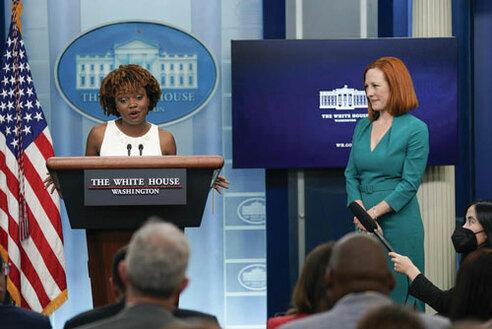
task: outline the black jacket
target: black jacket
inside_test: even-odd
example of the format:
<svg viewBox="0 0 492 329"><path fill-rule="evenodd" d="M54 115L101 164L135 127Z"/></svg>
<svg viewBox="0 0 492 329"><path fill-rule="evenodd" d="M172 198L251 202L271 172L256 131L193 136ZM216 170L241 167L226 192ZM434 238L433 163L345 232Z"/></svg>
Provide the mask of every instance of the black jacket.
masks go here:
<svg viewBox="0 0 492 329"><path fill-rule="evenodd" d="M435 310L441 315L448 316L450 310L453 292L453 288L444 291L435 286L435 285L422 274L420 274L411 282L409 289L409 293L423 302L430 306Z"/></svg>

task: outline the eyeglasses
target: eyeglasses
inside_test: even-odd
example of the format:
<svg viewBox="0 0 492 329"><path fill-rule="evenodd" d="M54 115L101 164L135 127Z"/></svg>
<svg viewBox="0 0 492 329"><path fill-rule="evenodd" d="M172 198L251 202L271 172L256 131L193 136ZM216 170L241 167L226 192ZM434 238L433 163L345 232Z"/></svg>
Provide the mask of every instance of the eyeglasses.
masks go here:
<svg viewBox="0 0 492 329"><path fill-rule="evenodd" d="M10 267L8 263L2 263L1 269L1 273L5 274L3 275L8 275L10 272Z"/></svg>

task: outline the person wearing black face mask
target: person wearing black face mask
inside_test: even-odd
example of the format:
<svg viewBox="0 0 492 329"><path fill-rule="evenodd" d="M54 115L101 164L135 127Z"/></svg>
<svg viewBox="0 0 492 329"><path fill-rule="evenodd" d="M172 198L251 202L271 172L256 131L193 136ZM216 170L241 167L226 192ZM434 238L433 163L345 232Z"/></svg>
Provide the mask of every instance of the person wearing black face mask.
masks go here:
<svg viewBox="0 0 492 329"><path fill-rule="evenodd" d="M492 201L479 201L470 205L465 216L465 224L461 227L456 227L451 237L455 251L462 254L461 260L465 259L468 254L482 247L492 247ZM452 288L444 291L435 286L431 281L427 279L411 261L408 257L392 252L389 255L394 264L395 271L405 274L411 282L409 289L409 294L421 300L436 310L439 314L447 316L450 310L452 297L454 289Z"/></svg>
<svg viewBox="0 0 492 329"><path fill-rule="evenodd" d="M453 245L457 253L465 253L467 254L477 249L478 247L478 243L476 235L485 231L483 230L476 232L469 229L462 227L457 227L453 233L452 238Z"/></svg>

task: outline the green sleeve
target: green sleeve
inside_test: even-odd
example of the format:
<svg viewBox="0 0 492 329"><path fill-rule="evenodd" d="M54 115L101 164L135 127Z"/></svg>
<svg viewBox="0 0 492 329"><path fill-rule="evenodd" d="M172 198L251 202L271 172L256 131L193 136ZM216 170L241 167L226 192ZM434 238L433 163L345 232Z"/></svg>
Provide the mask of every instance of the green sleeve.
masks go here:
<svg viewBox="0 0 492 329"><path fill-rule="evenodd" d="M424 123L416 127L412 127L411 134L406 149L406 157L404 161L401 181L396 187L393 192L388 195L385 200L394 211L397 212L405 206L415 195L419 187L424 172L426 167L429 150L429 135L427 126Z"/></svg>
<svg viewBox="0 0 492 329"><path fill-rule="evenodd" d="M352 141L352 147L350 153L349 158L345 172L346 183L347 201L347 207L351 203L356 200L360 200L362 199L359 187L360 183L358 170L354 163L353 157L353 153L354 145L356 144L358 132L360 125L361 119L356 126L354 130Z"/></svg>

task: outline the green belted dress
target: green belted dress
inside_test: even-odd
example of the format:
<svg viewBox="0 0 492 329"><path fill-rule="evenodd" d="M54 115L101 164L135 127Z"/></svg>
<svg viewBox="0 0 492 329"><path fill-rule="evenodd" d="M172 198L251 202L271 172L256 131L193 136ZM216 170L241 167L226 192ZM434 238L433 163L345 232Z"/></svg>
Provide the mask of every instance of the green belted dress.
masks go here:
<svg viewBox="0 0 492 329"><path fill-rule="evenodd" d="M362 200L367 210L385 199L393 211L378 219L385 237L397 253L408 256L417 267L424 273L424 234L423 225L416 194L426 167L429 150L429 137L427 125L419 119L408 113L393 118L392 125L372 151L370 147L372 123L368 118L361 119L357 124L354 132L351 151L345 174L348 203L358 200ZM388 265L396 280L396 285L390 296L395 302L403 304L407 295L408 283L405 275L394 272L392 263L388 257ZM407 304L415 305L422 310L424 305L409 295Z"/></svg>

